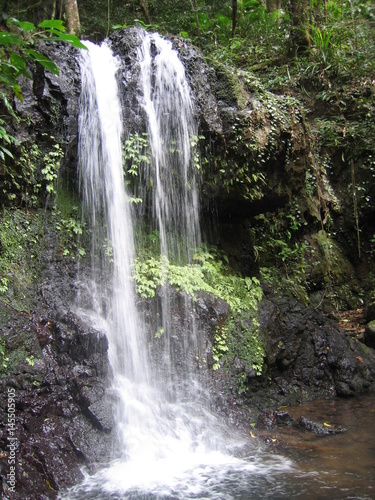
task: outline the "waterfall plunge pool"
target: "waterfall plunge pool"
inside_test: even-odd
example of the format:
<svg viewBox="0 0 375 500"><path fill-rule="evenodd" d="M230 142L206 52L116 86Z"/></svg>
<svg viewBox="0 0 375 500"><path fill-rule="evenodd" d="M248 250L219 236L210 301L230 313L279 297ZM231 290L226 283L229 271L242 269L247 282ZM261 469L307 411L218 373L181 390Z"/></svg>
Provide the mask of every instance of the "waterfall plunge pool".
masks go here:
<svg viewBox="0 0 375 500"><path fill-rule="evenodd" d="M288 408L288 412L296 419L301 416L317 421L345 427L348 432L330 436L321 436L287 427L280 427L271 431L252 431L255 436L242 451L241 458L217 452L207 453L197 450L163 448L161 443L159 460L140 455L138 462L119 460L92 476L87 476L83 483L70 490L67 496L60 496L65 500L92 499L174 500L187 499L228 500L232 499L247 500L266 498L271 499L370 499L375 498L375 393L348 399L339 398L327 401L315 401ZM270 446L277 452L272 453L263 445L265 436L278 442Z"/></svg>

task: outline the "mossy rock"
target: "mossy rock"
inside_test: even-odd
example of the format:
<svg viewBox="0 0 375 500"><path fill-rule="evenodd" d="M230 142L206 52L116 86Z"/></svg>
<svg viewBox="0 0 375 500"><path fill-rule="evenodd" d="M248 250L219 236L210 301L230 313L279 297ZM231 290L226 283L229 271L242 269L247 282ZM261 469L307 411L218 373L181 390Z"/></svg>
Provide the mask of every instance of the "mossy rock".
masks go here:
<svg viewBox="0 0 375 500"><path fill-rule="evenodd" d="M338 243L323 230L317 233L312 235L309 242L310 249L310 253L309 257L311 258L310 264L311 268L310 275L311 280L318 284L324 284L329 280L336 285L340 285L346 283L354 278L355 273L354 268L346 256Z"/></svg>
<svg viewBox="0 0 375 500"><path fill-rule="evenodd" d="M309 240L309 249L307 253L307 261L309 265L309 279L311 288L315 290L324 290L324 300L330 303L336 309L353 309L362 306L363 302L363 291L357 280L354 267L347 257L342 247L330 236L323 230L317 233L312 235Z"/></svg>
<svg viewBox="0 0 375 500"><path fill-rule="evenodd" d="M374 320L369 323L366 326L364 338L364 342L368 347L375 348L375 320Z"/></svg>
<svg viewBox="0 0 375 500"><path fill-rule="evenodd" d="M24 380L29 380L32 382L37 379L40 371L33 368L35 363L42 359L42 351L32 324L28 317L23 313L17 313L0 301L0 378L18 376L24 373Z"/></svg>
<svg viewBox="0 0 375 500"><path fill-rule="evenodd" d="M215 92L217 99L224 101L229 105L235 106L239 109L244 109L249 101L249 95L245 88L243 83L237 75L235 70L216 61L212 60L208 62L214 67L217 79L215 87Z"/></svg>

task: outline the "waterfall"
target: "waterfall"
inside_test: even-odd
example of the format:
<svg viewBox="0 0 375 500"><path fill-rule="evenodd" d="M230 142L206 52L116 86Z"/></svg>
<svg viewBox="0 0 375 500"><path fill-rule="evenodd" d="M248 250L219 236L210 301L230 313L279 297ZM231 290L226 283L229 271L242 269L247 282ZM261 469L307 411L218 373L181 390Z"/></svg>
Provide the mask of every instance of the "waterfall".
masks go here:
<svg viewBox="0 0 375 500"><path fill-rule="evenodd" d="M138 60L140 65L139 88L140 113L144 115L150 151L150 161L143 165L142 183L138 187L146 206L151 206L153 229L159 233L160 251L162 273L167 273L167 266L169 262L180 264L191 263L197 247L201 243L199 216L197 162L198 158L193 145L196 141L198 133L191 94L184 67L170 41L157 34L144 33L142 44L138 47ZM196 329L194 323L193 305L186 296L179 308L184 310L184 315L188 320L184 334L180 334L178 342L173 342L174 333L171 318L173 305L170 291L166 285L161 292L160 325L163 334L158 346L159 362L155 369L158 373L158 378L163 380L163 388L168 397L176 399L198 397L197 384L193 383L195 377L197 344ZM152 185L152 189L147 191L144 187Z"/></svg>
<svg viewBox="0 0 375 500"><path fill-rule="evenodd" d="M139 85L141 89L140 104L146 116L148 137L150 142L151 160L146 172L146 184L149 184L151 176L154 187L152 205L156 226L160 233L161 255L181 261L190 261L196 248L200 243L199 214L195 158L191 145L198 133L189 86L185 74L185 69L170 41L164 39L157 34L145 34L143 42L138 51L138 56L141 68Z"/></svg>
<svg viewBox="0 0 375 500"><path fill-rule="evenodd" d="M80 61L82 80L79 125L79 176L85 214L91 229L91 273L82 284L77 313L97 327L105 330L109 343L109 358L113 372L112 391L117 395L114 410L118 452L110 464L68 492L66 499L93 498L97 499L116 498L231 498L230 494L221 496L222 484L239 485L244 474L263 474L280 466L279 460L254 457L249 461L236 458L232 452L239 444L210 412L198 396L201 389L194 377L190 359L194 350L194 326L192 322L177 363L183 366L176 375L170 316L171 312L171 297L167 289L162 292L162 321L165 329L162 360L150 356L143 320L137 309L132 274L135 255L133 230L134 216L125 184L122 160L122 117L116 75L120 63L104 42L100 47L85 41L89 51L82 53ZM150 201L155 227L159 231L161 254L166 258L189 262L200 239L194 153L191 148L191 141L196 132L190 93L183 67L171 45L156 35L146 35L139 50L140 74L140 105L146 119L152 159L146 177L153 178L153 190ZM192 314L189 303L184 303L186 317ZM182 377L189 389L181 391Z"/></svg>
<svg viewBox="0 0 375 500"><path fill-rule="evenodd" d="M109 356L114 373L122 373L134 380L141 380L147 378L147 368L140 370L140 366L147 367L142 351L142 333L136 308L134 286L130 279L134 256L134 247L131 210L126 195L122 164L122 130L121 109L115 75L118 68L118 62L106 44L99 47L87 41L88 51L83 53L81 62L82 84L79 124L79 178L85 209L87 213L92 233L92 283L96 291L97 313L107 324L106 332L109 337ZM109 292L103 285L106 278L110 273L112 278Z"/></svg>

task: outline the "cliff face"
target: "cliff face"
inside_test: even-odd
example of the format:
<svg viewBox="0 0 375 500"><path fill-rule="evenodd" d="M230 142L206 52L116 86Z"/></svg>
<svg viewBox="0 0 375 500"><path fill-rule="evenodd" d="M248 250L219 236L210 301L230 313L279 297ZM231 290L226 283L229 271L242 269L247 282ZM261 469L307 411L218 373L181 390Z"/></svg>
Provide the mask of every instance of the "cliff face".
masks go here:
<svg viewBox="0 0 375 500"><path fill-rule="evenodd" d="M206 241L224 248L234 269L247 275L255 273L261 277L265 294L258 311L259 332L264 348L264 373L258 376L247 356L246 332L252 328L252 317L238 318L233 326L231 359L222 356L219 369L209 374L214 409L231 422L242 426L273 401L275 406L316 398L353 395L375 387L375 351L339 329L337 323L320 312L332 312L332 307L355 308L370 298L373 287L370 237L375 233L372 203L358 202L353 216L353 197L348 196L348 186L353 184L352 171L330 171L317 154L303 105L296 99L269 93L253 75L208 62L184 40L173 38L171 42L184 63L193 92L199 129L200 161L202 172L202 224ZM14 163L2 172L2 202L7 208L3 221L14 206L21 207L23 216L10 220L7 233L2 225L0 253L2 266L7 259L7 284L1 309L1 423L0 449L5 451L9 442L7 423L8 394L15 394L18 470L16 499L32 494L34 498L51 497L82 479L81 466L91 471L107 461L114 445L111 400L107 390L111 376L107 353L108 343L103 332L93 330L74 314L74 302L79 289L77 272L86 273L89 263L75 258L85 245L84 227L80 225L78 183L76 167L80 78L77 50L60 44L43 48L61 69L59 77L35 68L33 82L23 82L24 103L13 103L21 121L12 125L19 142ZM143 131L143 119L137 98L138 72L136 52L141 40L139 29L117 31L108 41L121 61L119 74L125 135ZM203 364L211 370L215 333L228 319L228 304L215 297L203 293L198 299L193 320L198 326ZM373 196L373 173L359 160L353 165L356 185L362 186L367 197ZM185 322L177 307L173 319L176 329L183 338ZM140 302L140 307L149 312L157 308L158 297ZM355 222L361 227L362 259L358 259ZM59 186L49 190L48 174L55 175ZM11 231L26 235L21 242L10 240ZM23 253L8 253L11 242L14 247L23 246ZM183 292L175 292L174 304L184 301ZM74 239L82 232L80 243ZM2 463L3 477L7 463Z"/></svg>

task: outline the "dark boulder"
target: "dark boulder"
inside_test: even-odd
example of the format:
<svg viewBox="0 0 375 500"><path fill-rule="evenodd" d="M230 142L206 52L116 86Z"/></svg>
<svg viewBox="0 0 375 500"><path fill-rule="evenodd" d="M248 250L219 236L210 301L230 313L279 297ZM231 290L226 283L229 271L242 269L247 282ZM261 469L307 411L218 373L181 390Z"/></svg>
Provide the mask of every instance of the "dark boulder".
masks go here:
<svg viewBox="0 0 375 500"><path fill-rule="evenodd" d="M364 342L367 346L375 349L375 320L371 320L366 326L365 329L364 338Z"/></svg>
<svg viewBox="0 0 375 500"><path fill-rule="evenodd" d="M295 424L297 428L319 435L333 435L342 433L347 432L345 428L337 426L333 426L326 424L322 424L308 419L302 416L297 420Z"/></svg>

